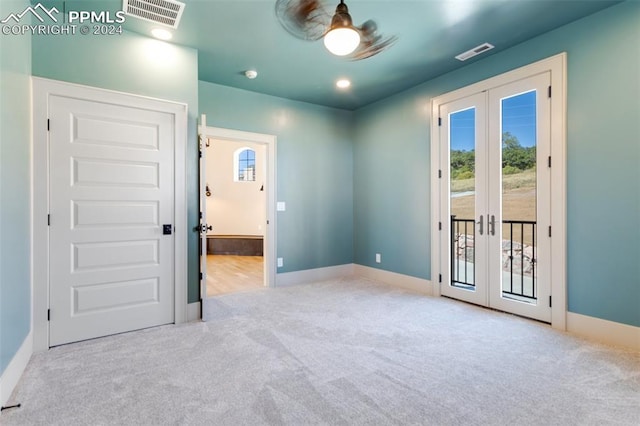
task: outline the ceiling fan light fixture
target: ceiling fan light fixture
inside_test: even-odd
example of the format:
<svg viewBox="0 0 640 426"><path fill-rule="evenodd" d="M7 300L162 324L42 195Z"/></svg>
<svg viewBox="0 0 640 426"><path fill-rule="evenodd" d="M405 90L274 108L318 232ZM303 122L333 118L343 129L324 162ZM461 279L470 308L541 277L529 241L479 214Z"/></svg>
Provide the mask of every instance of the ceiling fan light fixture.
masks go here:
<svg viewBox="0 0 640 426"><path fill-rule="evenodd" d="M327 33L324 38L325 47L333 54L337 56L344 56L353 52L358 46L360 42L360 36L356 30L349 28L336 28Z"/></svg>
<svg viewBox="0 0 640 426"><path fill-rule="evenodd" d="M351 15L349 15L347 5L341 0L340 4L336 7L336 11L332 19L330 29L324 37L324 43L326 48L333 54L337 56L344 56L350 54L357 48L360 43L360 33L353 27Z"/></svg>

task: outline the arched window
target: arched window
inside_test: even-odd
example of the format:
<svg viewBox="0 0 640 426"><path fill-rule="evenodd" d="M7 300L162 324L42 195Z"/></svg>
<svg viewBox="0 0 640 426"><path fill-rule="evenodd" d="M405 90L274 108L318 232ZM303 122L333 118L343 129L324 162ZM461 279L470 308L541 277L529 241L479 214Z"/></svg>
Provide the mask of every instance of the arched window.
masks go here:
<svg viewBox="0 0 640 426"><path fill-rule="evenodd" d="M252 149L244 147L234 152L234 181L238 182L255 181L255 163L256 158L255 151Z"/></svg>

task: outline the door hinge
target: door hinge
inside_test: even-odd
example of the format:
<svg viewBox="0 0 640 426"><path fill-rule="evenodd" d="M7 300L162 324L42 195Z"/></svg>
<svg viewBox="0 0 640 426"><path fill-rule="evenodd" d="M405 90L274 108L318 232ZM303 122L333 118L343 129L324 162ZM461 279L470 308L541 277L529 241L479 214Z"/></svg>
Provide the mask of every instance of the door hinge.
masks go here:
<svg viewBox="0 0 640 426"><path fill-rule="evenodd" d="M48 214L47 217L47 225L50 226L50 214Z"/></svg>
<svg viewBox="0 0 640 426"><path fill-rule="evenodd" d="M438 229L438 230L442 230L442 222L439 222Z"/></svg>
<svg viewBox="0 0 640 426"><path fill-rule="evenodd" d="M50 309L48 309L47 312L47 321L50 321Z"/></svg>
<svg viewBox="0 0 640 426"><path fill-rule="evenodd" d="M267 219L266 224L269 225L270 221L269 223L269 219L268 221Z"/></svg>
<svg viewBox="0 0 640 426"><path fill-rule="evenodd" d="M199 274L199 279L202 280L203 278L203 274L201 271Z"/></svg>
<svg viewBox="0 0 640 426"><path fill-rule="evenodd" d="M47 119L47 131L50 131L50 119Z"/></svg>
<svg viewBox="0 0 640 426"><path fill-rule="evenodd" d="M202 156L202 152L200 149L199 154L199 158L202 158L203 154Z"/></svg>
<svg viewBox="0 0 640 426"><path fill-rule="evenodd" d="M438 172L438 177L441 178L442 178L442 171L440 168Z"/></svg>
<svg viewBox="0 0 640 426"><path fill-rule="evenodd" d="M438 126L441 126L442 124L442 120L440 116L438 119Z"/></svg>
<svg viewBox="0 0 640 426"><path fill-rule="evenodd" d="M552 305L552 297L550 294L549 299L549 306L551 309Z"/></svg>
<svg viewBox="0 0 640 426"><path fill-rule="evenodd" d="M202 219L203 215L202 216L202 212L199 212L199 219Z"/></svg>
<svg viewBox="0 0 640 426"><path fill-rule="evenodd" d="M550 86L548 86L548 98L551 98L552 96L552 87Z"/></svg>
<svg viewBox="0 0 640 426"><path fill-rule="evenodd" d="M439 274L439 278L438 282L441 283L442 281L442 274Z"/></svg>
<svg viewBox="0 0 640 426"><path fill-rule="evenodd" d="M548 236L551 237L552 235L552 229L550 225L548 228Z"/></svg>
<svg viewBox="0 0 640 426"><path fill-rule="evenodd" d="M548 167L551 168L552 163L551 156L549 156L548 159Z"/></svg>

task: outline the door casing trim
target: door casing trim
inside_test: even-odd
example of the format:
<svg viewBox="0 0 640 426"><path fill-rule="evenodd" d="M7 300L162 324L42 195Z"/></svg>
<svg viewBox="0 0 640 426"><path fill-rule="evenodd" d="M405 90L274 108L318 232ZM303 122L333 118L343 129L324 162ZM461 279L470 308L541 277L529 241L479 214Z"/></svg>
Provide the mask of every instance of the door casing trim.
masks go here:
<svg viewBox="0 0 640 426"><path fill-rule="evenodd" d="M266 146L267 157L266 162L267 181L266 190L266 217L267 223L265 229L264 272L264 283L266 287L276 287L276 270L275 261L277 254L276 250L277 244L277 216L276 211L277 189L276 185L277 179L277 137L274 135L250 132L238 130L215 127L206 125L206 120L206 115L201 119L205 124L198 127L198 133L204 137L215 139L220 139L237 142L250 142L260 144ZM200 293L206 295L206 288L201 288L205 285L201 283Z"/></svg>
<svg viewBox="0 0 640 426"><path fill-rule="evenodd" d="M174 137L174 224L175 233L174 262L174 323L181 323L187 321L187 236L186 159L188 108L186 104L127 93L36 77L32 77L32 95L31 182L31 320L33 331L33 352L47 350L49 346L48 310L49 306L49 231L47 221L49 201L49 133L47 127L49 97L54 95L102 102L117 105L124 105L168 113L175 116Z"/></svg>
<svg viewBox="0 0 640 426"><path fill-rule="evenodd" d="M441 238L438 223L444 219L440 217L441 207L440 183L438 172L444 166L440 164L439 117L439 109L440 105L541 73L549 72L551 76L552 95L551 100L551 129L550 150L552 159L551 178L552 185L550 197L552 206L550 222L552 227L551 250L551 294L553 303L551 309L551 327L561 330L566 330L567 304L566 239L566 126L567 84L566 80L567 54L564 52L559 54L433 98L431 102L431 129L430 133L431 147L431 254L432 276L438 277L442 269L440 251ZM434 295L440 296L440 285L434 285ZM438 279L431 279L436 284Z"/></svg>

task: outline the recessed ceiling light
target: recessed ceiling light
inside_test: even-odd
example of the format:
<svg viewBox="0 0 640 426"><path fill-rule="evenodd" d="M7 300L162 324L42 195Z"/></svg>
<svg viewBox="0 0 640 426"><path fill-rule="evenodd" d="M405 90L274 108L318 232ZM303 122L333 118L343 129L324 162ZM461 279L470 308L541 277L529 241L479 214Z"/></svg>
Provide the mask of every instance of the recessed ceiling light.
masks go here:
<svg viewBox="0 0 640 426"><path fill-rule="evenodd" d="M346 79L341 79L336 82L336 86L341 89L345 89L351 86L351 84L350 80Z"/></svg>
<svg viewBox="0 0 640 426"><path fill-rule="evenodd" d="M172 33L167 30L159 28L156 28L151 31L151 34L156 38L162 40L170 40L172 37Z"/></svg>
<svg viewBox="0 0 640 426"><path fill-rule="evenodd" d="M249 79L255 79L258 75L257 71L255 70L248 70L243 74Z"/></svg>

